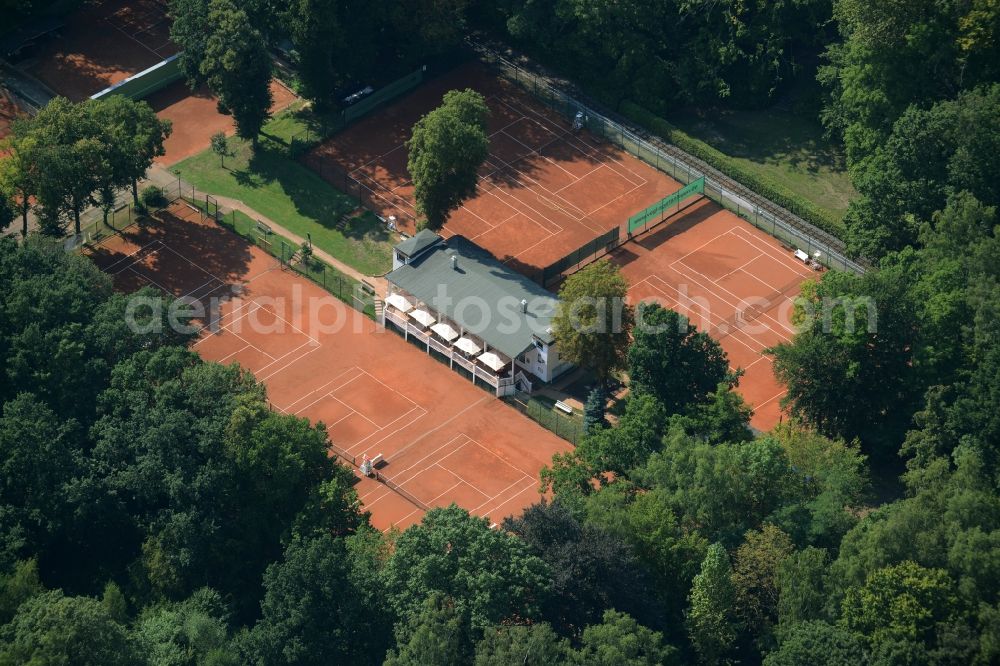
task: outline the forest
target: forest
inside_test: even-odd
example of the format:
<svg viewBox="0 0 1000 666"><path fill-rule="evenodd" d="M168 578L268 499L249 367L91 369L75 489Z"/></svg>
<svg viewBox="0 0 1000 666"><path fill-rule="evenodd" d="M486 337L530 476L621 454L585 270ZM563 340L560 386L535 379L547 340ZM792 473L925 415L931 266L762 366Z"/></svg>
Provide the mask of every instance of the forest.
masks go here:
<svg viewBox="0 0 1000 666"><path fill-rule="evenodd" d="M86 259L38 236L0 239L0 664L200 665L245 664L705 664L954 665L1000 663L1000 219L1000 6L993 0L786 1L404 0L369 4L341 0L252 1L238 9L268 44L288 39L297 54L297 89L318 106L336 107L339 89L426 61L456 57L469 33L516 47L613 109L632 103L658 113L682 105L765 107L792 90L805 97L797 112L817 118L844 150L857 196L844 219L848 249L872 267L864 276L830 271L804 286L795 340L772 349L775 371L788 388L788 419L771 432L753 434L722 349L706 334L670 325L676 336L636 334L619 347L631 391L611 423L600 399L588 406L588 436L542 471L546 500L495 528L455 506L434 510L404 533L372 530L352 486L353 472L328 456L324 427L268 410L264 385L237 367L206 363L186 347L190 338L153 319L137 333L125 324L129 301ZM203 17L217 0L172 0L174 17ZM48 3L3 3L10 17L50 11ZM180 21L176 41L197 41L197 24ZM677 313L654 308L643 315L676 324Z"/></svg>

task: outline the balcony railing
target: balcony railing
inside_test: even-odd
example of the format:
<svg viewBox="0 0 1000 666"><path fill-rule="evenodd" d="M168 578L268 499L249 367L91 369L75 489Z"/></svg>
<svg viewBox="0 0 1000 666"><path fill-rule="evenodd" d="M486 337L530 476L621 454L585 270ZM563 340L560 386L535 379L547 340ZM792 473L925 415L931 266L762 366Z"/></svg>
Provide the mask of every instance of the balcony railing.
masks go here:
<svg viewBox="0 0 1000 666"><path fill-rule="evenodd" d="M474 359L469 358L460 351L435 337L429 332L414 325L402 314L390 307L386 307L383 314L386 322L390 322L409 336L414 336L425 344L429 350L434 349L446 357L452 365L457 364L471 373L475 379L481 380L494 388L500 394L502 389L514 386L515 378L502 378L477 364Z"/></svg>

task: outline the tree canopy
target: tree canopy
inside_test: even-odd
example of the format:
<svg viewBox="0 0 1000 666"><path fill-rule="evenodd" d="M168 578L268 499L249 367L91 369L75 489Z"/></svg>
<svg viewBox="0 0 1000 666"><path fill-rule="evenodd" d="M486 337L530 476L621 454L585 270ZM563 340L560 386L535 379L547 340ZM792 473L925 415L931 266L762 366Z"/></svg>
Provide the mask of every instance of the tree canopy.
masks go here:
<svg viewBox="0 0 1000 666"><path fill-rule="evenodd" d="M567 361L593 370L599 381L605 385L616 371L624 368L633 322L632 308L626 301L628 285L618 268L607 260L602 259L581 269L567 278L559 290L559 307L553 322L553 331L561 357Z"/></svg>
<svg viewBox="0 0 1000 666"><path fill-rule="evenodd" d="M444 224L449 213L475 192L479 178L478 172L490 151L486 124L489 112L483 96L474 90L467 89L462 91L453 90L446 93L440 106L425 115L414 125L411 136L406 143L408 154L408 169L414 184L414 195L419 212L425 217L429 228L438 229Z"/></svg>

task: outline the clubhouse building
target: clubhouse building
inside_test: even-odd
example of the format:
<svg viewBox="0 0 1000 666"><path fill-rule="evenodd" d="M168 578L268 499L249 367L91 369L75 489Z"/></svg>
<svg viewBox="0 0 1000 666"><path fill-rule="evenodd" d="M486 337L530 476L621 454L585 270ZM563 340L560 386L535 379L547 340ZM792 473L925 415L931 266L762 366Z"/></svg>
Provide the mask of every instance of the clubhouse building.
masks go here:
<svg viewBox="0 0 1000 666"><path fill-rule="evenodd" d="M518 391L530 392L537 381L549 382L573 366L560 359L552 332L552 320L556 313L558 301L555 295L499 262L490 254L464 237L454 236L446 240L434 232L423 230L395 246L393 270L386 276L389 287L382 313L383 324L395 326L405 338L418 344L475 382L490 385L500 397Z"/></svg>

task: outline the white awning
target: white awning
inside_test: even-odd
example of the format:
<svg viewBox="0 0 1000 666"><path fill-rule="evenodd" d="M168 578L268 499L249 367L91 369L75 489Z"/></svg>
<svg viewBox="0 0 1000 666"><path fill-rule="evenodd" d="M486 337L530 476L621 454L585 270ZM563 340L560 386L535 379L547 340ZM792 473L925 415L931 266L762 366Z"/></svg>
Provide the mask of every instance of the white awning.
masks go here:
<svg viewBox="0 0 1000 666"><path fill-rule="evenodd" d="M455 346L467 354L477 354L482 350L471 338L463 337L455 342Z"/></svg>
<svg viewBox="0 0 1000 666"><path fill-rule="evenodd" d="M440 322L431 326L431 330L447 341L450 341L458 337L458 332L448 324L443 322Z"/></svg>
<svg viewBox="0 0 1000 666"><path fill-rule="evenodd" d="M408 312L413 309L413 305L404 297L400 294L394 293L390 295L385 299L385 303L404 313Z"/></svg>
<svg viewBox="0 0 1000 666"><path fill-rule="evenodd" d="M494 352L486 352L478 357L479 360L495 371L498 372L506 367L507 363Z"/></svg>
<svg viewBox="0 0 1000 666"><path fill-rule="evenodd" d="M424 309L415 309L409 312L409 316L425 326L430 326L436 321L434 317Z"/></svg>

